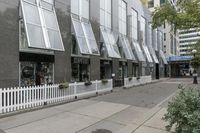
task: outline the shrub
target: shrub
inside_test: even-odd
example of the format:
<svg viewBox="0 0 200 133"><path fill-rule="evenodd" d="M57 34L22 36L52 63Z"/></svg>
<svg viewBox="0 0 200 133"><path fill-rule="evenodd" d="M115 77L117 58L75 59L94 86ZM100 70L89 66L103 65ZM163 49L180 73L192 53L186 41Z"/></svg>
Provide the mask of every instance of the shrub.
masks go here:
<svg viewBox="0 0 200 133"><path fill-rule="evenodd" d="M130 81L134 78L131 77L129 77L128 80Z"/></svg>
<svg viewBox="0 0 200 133"><path fill-rule="evenodd" d="M83 84L85 84L85 86L89 86L93 84L92 83L91 81L87 81Z"/></svg>
<svg viewBox="0 0 200 133"><path fill-rule="evenodd" d="M103 79L101 80L102 84L104 84L108 83L108 80L107 79Z"/></svg>
<svg viewBox="0 0 200 133"><path fill-rule="evenodd" d="M69 88L69 83L67 82L63 82L65 83L61 83L59 86L59 89L65 89Z"/></svg>
<svg viewBox="0 0 200 133"><path fill-rule="evenodd" d="M169 122L169 125L165 128L169 131L171 130L174 125L176 133L200 133L200 89L198 88L186 88L182 86L179 86L180 92L177 96L173 98L171 102L169 102L167 112L164 117L163 119L168 122Z"/></svg>

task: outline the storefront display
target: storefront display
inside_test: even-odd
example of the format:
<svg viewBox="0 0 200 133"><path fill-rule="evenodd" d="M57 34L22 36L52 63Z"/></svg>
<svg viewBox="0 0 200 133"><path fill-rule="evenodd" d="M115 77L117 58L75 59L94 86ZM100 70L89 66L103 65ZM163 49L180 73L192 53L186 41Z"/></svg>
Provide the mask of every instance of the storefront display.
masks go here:
<svg viewBox="0 0 200 133"><path fill-rule="evenodd" d="M53 63L43 62L21 62L20 65L20 85L23 86L31 86L40 85L49 84L53 84Z"/></svg>
<svg viewBox="0 0 200 133"><path fill-rule="evenodd" d="M89 70L90 66L90 60L87 58L83 58L73 57L72 60L72 82L85 82L90 80L90 70L89 72L90 68Z"/></svg>

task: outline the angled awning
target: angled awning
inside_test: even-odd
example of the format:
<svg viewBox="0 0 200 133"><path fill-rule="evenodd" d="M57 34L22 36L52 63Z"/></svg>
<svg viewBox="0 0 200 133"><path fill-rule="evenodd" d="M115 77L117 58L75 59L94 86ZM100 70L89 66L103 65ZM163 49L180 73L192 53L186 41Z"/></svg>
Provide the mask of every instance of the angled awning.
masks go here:
<svg viewBox="0 0 200 133"><path fill-rule="evenodd" d="M20 2L22 10L23 17L26 34L28 43L28 46L34 48L48 49L53 50L64 51L64 48L62 39L59 27L57 20L54 4L52 1L52 0L21 0Z"/></svg>
<svg viewBox="0 0 200 133"><path fill-rule="evenodd" d="M138 42L134 40L132 40L132 44L131 42L133 50L136 54L139 61L143 62L147 61L146 60L144 56L141 48Z"/></svg>
<svg viewBox="0 0 200 133"><path fill-rule="evenodd" d="M104 45L105 44L108 55L108 57L115 58L121 58L118 47L115 40L114 36L112 32L104 29L102 27L101 29L101 33L104 41Z"/></svg>
<svg viewBox="0 0 200 133"><path fill-rule="evenodd" d="M142 45L144 52L146 56L147 60L149 63L153 63L153 61L147 46L146 45Z"/></svg>
<svg viewBox="0 0 200 133"><path fill-rule="evenodd" d="M163 51L161 49L160 51L160 55L165 65L166 64L167 66L168 63L165 56Z"/></svg>
<svg viewBox="0 0 200 133"><path fill-rule="evenodd" d="M119 38L121 46L123 50L123 52L125 56L125 58L131 60L136 61L136 59L133 53L132 49L128 40L126 36L120 35L120 38Z"/></svg>
<svg viewBox="0 0 200 133"><path fill-rule="evenodd" d="M159 61L156 55L155 51L151 45L149 45L149 50L155 63L158 64L159 64Z"/></svg>
<svg viewBox="0 0 200 133"><path fill-rule="evenodd" d="M76 39L80 50L81 54L100 55L98 47L96 41L91 25L89 22L84 22L74 17L72 17L72 23Z"/></svg>

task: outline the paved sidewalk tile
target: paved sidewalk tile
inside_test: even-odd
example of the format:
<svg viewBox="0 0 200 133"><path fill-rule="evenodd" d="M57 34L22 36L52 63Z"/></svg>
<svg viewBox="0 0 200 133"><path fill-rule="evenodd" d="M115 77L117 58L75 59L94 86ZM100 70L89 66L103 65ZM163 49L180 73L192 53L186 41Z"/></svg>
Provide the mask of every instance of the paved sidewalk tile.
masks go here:
<svg viewBox="0 0 200 133"><path fill-rule="evenodd" d="M73 102L58 106L53 107L53 108L64 111L69 111L78 109L84 107L94 104L98 103L100 101L86 100L79 100L81 101L77 101Z"/></svg>
<svg viewBox="0 0 200 133"><path fill-rule="evenodd" d="M118 123L116 123L109 121L104 120L91 126L83 130L82 130L79 132L77 133L115 133L121 129L125 127L126 126Z"/></svg>
<svg viewBox="0 0 200 133"><path fill-rule="evenodd" d="M103 119L108 117L125 109L129 107L129 105L118 104L114 103L105 102L101 102L88 106L75 110L71 111L75 113L84 115Z"/></svg>
<svg viewBox="0 0 200 133"><path fill-rule="evenodd" d="M6 130L5 129L11 128L22 125L43 119L54 116L55 115L59 114L63 111L61 111L51 108L46 108L48 109L44 109L32 112L25 113L17 115L15 115L13 116L0 119L0 129Z"/></svg>
<svg viewBox="0 0 200 133"><path fill-rule="evenodd" d="M74 133L95 123L99 121L100 121L100 119L88 117L86 116L66 112L59 115L52 117L28 124L18 127L7 130L6 131L5 129L6 133Z"/></svg>
<svg viewBox="0 0 200 133"><path fill-rule="evenodd" d="M161 109L157 114L154 115L156 116L154 116L143 125L147 126L152 127L159 129L165 130L165 126L168 124L163 120L162 119L162 118L167 111L166 112L166 108Z"/></svg>
<svg viewBox="0 0 200 133"><path fill-rule="evenodd" d="M130 107L126 109L121 112L116 114L109 118L108 119L108 120L124 124L135 124L134 122L142 116L147 112L150 110L146 108L142 108L133 106L134 107Z"/></svg>
<svg viewBox="0 0 200 133"><path fill-rule="evenodd" d="M157 129L144 126L141 127L134 132L135 133L169 133L169 132L162 130Z"/></svg>
<svg viewBox="0 0 200 133"><path fill-rule="evenodd" d="M138 126L139 125L130 124L125 127L116 132L117 133L132 133Z"/></svg>

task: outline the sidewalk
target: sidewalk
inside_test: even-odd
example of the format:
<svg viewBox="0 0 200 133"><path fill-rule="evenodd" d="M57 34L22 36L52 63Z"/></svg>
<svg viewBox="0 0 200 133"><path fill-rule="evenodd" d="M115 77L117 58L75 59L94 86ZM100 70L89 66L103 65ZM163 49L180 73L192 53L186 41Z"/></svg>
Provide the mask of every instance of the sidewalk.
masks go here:
<svg viewBox="0 0 200 133"><path fill-rule="evenodd" d="M6 133L67 133L127 133L133 133L131 132L140 133L166 133L164 128L165 124L161 119L166 109L160 107L156 107L152 109L142 108L127 105L111 103L107 102L100 102L89 100L82 100L80 101L71 103L59 106L36 111L5 118L0 119L0 128ZM104 129L104 132L98 132L98 129L102 129L100 131Z"/></svg>
<svg viewBox="0 0 200 133"><path fill-rule="evenodd" d="M4 131L6 133L167 133L165 130L166 123L161 120L166 111L166 104L169 99L176 93L176 88L179 83L175 84L167 83L171 81L167 81L164 83L157 83L140 87L137 87L133 89L123 90L117 91L111 94L107 94L106 96L112 99L113 97L113 101L104 101L100 98L105 98L104 96L97 98L90 98L92 99L78 101L62 105L44 109L17 115L5 118L0 119L0 133ZM134 106L136 105L127 103L131 103L130 99L123 99L127 102L116 102L114 98L118 96L120 100L123 97L129 97L134 96L131 94L136 94L140 95L142 100L141 93L145 95L149 95L154 94L158 95L157 97L153 96L148 98L146 101L152 100L156 106ZM170 91L166 91L166 87L168 89L170 84L172 89ZM161 100L161 93L163 96ZM159 103L155 102L159 100ZM153 92L148 92L150 90ZM135 101L137 105L137 101Z"/></svg>

